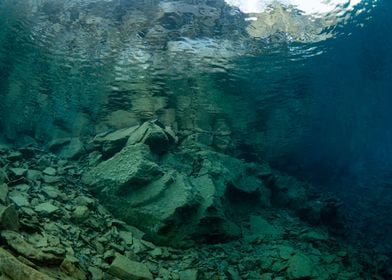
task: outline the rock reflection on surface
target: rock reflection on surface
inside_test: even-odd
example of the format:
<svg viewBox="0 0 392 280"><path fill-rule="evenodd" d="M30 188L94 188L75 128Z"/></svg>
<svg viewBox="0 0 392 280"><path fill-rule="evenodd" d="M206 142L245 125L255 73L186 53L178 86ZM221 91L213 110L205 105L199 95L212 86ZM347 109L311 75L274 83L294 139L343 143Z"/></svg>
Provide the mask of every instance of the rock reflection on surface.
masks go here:
<svg viewBox="0 0 392 280"><path fill-rule="evenodd" d="M234 104L239 102L220 86L224 84L239 94L247 78L255 75L266 84L275 83L274 76L298 67L297 63L286 63L291 60L297 61L320 53L324 50L316 45L307 45L335 35L334 22L349 15L350 9L338 16L335 12L333 22L326 17L313 19L284 4L273 4L270 9L252 15L260 20L247 21L249 15L223 1L206 2L200 1L69 1L65 3L51 0L40 1L10 1L2 0L1 4L0 64L3 70L0 84L4 97L0 108L3 130L7 138L15 140L17 135L28 135L40 140L83 134L91 134L113 127L114 123L121 122L123 127L164 115L169 123L183 118L181 112L188 107L174 105L184 103L183 99L192 99L192 103L204 102L208 107L226 111L220 101L206 96L218 94ZM239 113L247 113L236 108L235 118L228 117L228 122L236 122ZM253 119L249 115L238 119ZM241 106L248 106L246 99ZM297 41L306 45L294 45ZM244 126L240 120L237 127ZM362 10L371 11L365 6ZM211 113L205 110L204 115Z"/></svg>

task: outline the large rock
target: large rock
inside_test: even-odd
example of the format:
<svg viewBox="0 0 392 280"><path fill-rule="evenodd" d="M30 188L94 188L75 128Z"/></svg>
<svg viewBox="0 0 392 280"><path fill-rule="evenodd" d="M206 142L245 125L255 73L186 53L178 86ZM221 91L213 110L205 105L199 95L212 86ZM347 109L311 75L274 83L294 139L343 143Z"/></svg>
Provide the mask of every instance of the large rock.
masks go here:
<svg viewBox="0 0 392 280"><path fill-rule="evenodd" d="M170 144L174 143L176 140L175 136L172 134L171 130L159 123L159 121L150 121L144 123L134 131L132 133L128 139L127 145L133 145L137 143L143 143L149 146L152 152L157 154L161 154L165 152L169 149Z"/></svg>
<svg viewBox="0 0 392 280"><path fill-rule="evenodd" d="M108 209L117 216L131 224L136 225L145 231L149 232L150 236L154 236L168 224L169 220L173 223L177 214L180 215L181 209L192 208L199 204L192 190L192 186L186 177L173 171L169 171L164 174L160 167L154 162L148 146L141 144L127 145L122 151L118 153L108 160L103 162L83 175L82 179L98 196ZM178 221L180 225L182 220Z"/></svg>
<svg viewBox="0 0 392 280"><path fill-rule="evenodd" d="M10 253L0 247L0 274L2 279L21 280L21 279L28 280L53 280L54 278L48 276L25 264L20 261Z"/></svg>
<svg viewBox="0 0 392 280"><path fill-rule="evenodd" d="M60 247L52 247L38 248L26 240L25 236L16 232L8 230L2 230L1 235L10 247L11 247L17 252L24 256L30 260L35 261L46 264L59 264L63 261L65 254L65 250Z"/></svg>
<svg viewBox="0 0 392 280"><path fill-rule="evenodd" d="M287 274L287 278L291 280L307 279L311 279L312 277L313 269L314 265L310 259L310 258L302 254L295 254L288 262L288 267L286 272Z"/></svg>
<svg viewBox="0 0 392 280"><path fill-rule="evenodd" d="M52 202L44 202L39 204L34 207L34 210L38 213L45 216L49 216L54 214L59 211L59 208L51 203Z"/></svg>
<svg viewBox="0 0 392 280"><path fill-rule="evenodd" d="M141 263L133 261L121 255L117 255L108 269L108 273L120 279L127 280L148 280L153 279L153 277L147 266Z"/></svg>
<svg viewBox="0 0 392 280"><path fill-rule="evenodd" d="M105 193L111 195L123 195L145 185L158 178L162 175L162 172L158 165L152 161L153 158L147 145L141 144L136 145L128 145L120 152L108 160L101 163L82 176L82 181L89 186L90 189L97 193Z"/></svg>
<svg viewBox="0 0 392 280"><path fill-rule="evenodd" d="M173 172L168 172L163 176L154 181L132 188L132 185L127 192L117 192L118 188L106 189L99 194L100 199L112 213L129 223L139 227L147 233L150 238L156 241L161 241L160 233L164 233L167 238L170 236L174 238L179 236L179 231L172 232L174 228L181 227L184 223L185 217L189 218L188 212L192 213L196 212L200 203L197 198L197 196L193 193L192 186L187 178L181 174Z"/></svg>
<svg viewBox="0 0 392 280"><path fill-rule="evenodd" d="M20 179L26 175L28 170L29 169L24 168L20 168L16 167L17 168L10 168L10 174L11 178L15 180Z"/></svg>
<svg viewBox="0 0 392 280"><path fill-rule="evenodd" d="M94 140L94 144L95 143L102 146L102 152L106 157L111 156L120 151L124 147L127 142L127 141L130 136L138 127L139 126L133 126L133 127L117 130L111 133L96 136Z"/></svg>
<svg viewBox="0 0 392 280"><path fill-rule="evenodd" d="M162 154L168 150L171 144L174 144L177 140L177 138L170 127L166 127L157 120L145 122L141 125L117 130L113 132L101 134L96 136L93 141L95 145L101 146L101 150L105 158L111 157L122 149L126 145L134 145L140 143L146 144L154 154Z"/></svg>
<svg viewBox="0 0 392 280"><path fill-rule="evenodd" d="M269 205L269 191L263 184L259 177L261 170L259 166L248 164L242 161L217 152L182 147L181 152L174 153L170 152L160 158L158 167L158 157L154 156L147 145L139 143L148 134L149 129L162 131L162 127L150 122L143 131L147 134L141 134L136 133L142 126L135 130L128 139L128 144L119 152L109 159L92 168L82 176L83 182L87 184L90 189L95 192L105 206L114 214L128 223L137 226L146 233L146 237L156 242L177 245L191 244L188 239L195 239L210 243L220 242L239 237L242 231L229 216L237 209L232 205L239 203L247 207L261 207Z"/></svg>

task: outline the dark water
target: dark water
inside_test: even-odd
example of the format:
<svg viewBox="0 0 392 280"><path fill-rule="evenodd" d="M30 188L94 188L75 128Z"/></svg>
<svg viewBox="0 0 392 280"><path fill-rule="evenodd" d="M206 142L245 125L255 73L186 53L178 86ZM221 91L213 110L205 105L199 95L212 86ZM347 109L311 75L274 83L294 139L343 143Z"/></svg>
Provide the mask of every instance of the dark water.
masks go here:
<svg viewBox="0 0 392 280"><path fill-rule="evenodd" d="M372 18L364 28L359 28L354 22L342 28L343 36L325 43L328 51L307 65L312 77L306 84L308 93L312 100L310 119L307 119L308 129L301 139L300 143L283 162L284 167L320 186L325 190L340 196L345 203L351 232L366 246L372 246L383 252L391 253L391 234L392 225L388 217L391 212L392 195L391 191L392 121L392 112L390 108L392 101L390 90L392 86L392 54L389 49L391 45L391 20L387 13L391 7L386 1L380 1L372 13Z"/></svg>
<svg viewBox="0 0 392 280"><path fill-rule="evenodd" d="M222 1L22 1L0 0L0 128L4 141L23 144L33 140L43 144L57 137L93 135L102 131L131 125L147 119L158 118L180 130L186 130L190 127L184 120L190 114L194 115L193 125L205 130L213 130L223 125L229 127L233 135L233 147L229 152L250 161L267 158L273 166L309 181L322 189L343 199L348 219L347 233L354 236L353 240L391 254L392 238L391 208L392 192L392 98L390 92L392 80L391 4L387 1L363 1L350 9L348 3L326 14L315 14L311 20L302 11L281 12L282 7L272 6L271 10L276 12L276 18L263 15L261 27L253 26L248 15Z"/></svg>

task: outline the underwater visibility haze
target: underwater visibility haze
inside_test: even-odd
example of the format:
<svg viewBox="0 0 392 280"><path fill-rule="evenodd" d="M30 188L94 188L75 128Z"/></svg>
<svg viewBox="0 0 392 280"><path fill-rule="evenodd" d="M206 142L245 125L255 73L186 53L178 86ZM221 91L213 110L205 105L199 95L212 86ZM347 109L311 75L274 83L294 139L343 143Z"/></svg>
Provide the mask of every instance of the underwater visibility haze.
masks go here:
<svg viewBox="0 0 392 280"><path fill-rule="evenodd" d="M36 265L31 267L55 279L57 266L72 279L391 279L392 233L392 43L392 2L385 0L110 0L0 0L0 183L8 187L0 190L0 248L23 256ZM38 250L57 240L54 224L71 235L56 243L69 248L51 258ZM19 238L11 234L23 235L31 244L22 248L11 241ZM64 263L71 250L74 254L71 263L80 274L71 273ZM9 272L6 264L0 264L0 276L21 279ZM155 246L172 246L183 251L167 250ZM20 220L13 226L5 220ZM0 261L8 254L0 251Z"/></svg>

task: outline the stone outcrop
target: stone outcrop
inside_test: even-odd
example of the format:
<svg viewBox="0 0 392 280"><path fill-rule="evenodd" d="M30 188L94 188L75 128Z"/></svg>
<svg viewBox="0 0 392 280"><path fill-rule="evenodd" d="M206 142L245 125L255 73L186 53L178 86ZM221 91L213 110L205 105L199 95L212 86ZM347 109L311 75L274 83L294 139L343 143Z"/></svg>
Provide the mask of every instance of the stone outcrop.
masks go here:
<svg viewBox="0 0 392 280"><path fill-rule="evenodd" d="M101 163L83 177L83 181L90 186L94 192L104 192L109 195L116 195L120 196L130 192L134 189L146 185L162 174L160 167L153 161L153 157L148 147L142 144L128 146L123 150L111 158Z"/></svg>
<svg viewBox="0 0 392 280"><path fill-rule="evenodd" d="M95 137L93 141L98 147L100 147L102 153L105 158L111 157L112 156L123 148L129 137L138 127L139 126L133 126L133 127L121 129L110 133L104 133Z"/></svg>
<svg viewBox="0 0 392 280"><path fill-rule="evenodd" d="M124 256L120 255L117 255L111 264L108 270L108 273L114 276L124 280L129 280L133 279L138 280L152 280L153 277L147 266L137 262L130 260Z"/></svg>
<svg viewBox="0 0 392 280"><path fill-rule="evenodd" d="M282 207L287 207L297 212L306 221L323 224L322 211L328 204L323 201L309 200L312 193L310 186L283 174L277 172L273 174L267 163L248 163L212 149L188 138L178 145L176 138L168 127L151 122L147 122L139 126L114 132L95 139L95 150L105 154L105 146L116 147L118 151L109 158L98 163L94 162L82 176L82 180L88 187L113 214L146 232L148 238L156 242L174 245L192 244L188 240L199 240L209 243L221 242L240 237L241 233L236 217L249 215L256 210L268 208L272 204ZM267 223L251 217L252 224L262 228L268 236L275 230ZM338 217L331 217L336 226Z"/></svg>
<svg viewBox="0 0 392 280"><path fill-rule="evenodd" d="M122 149L126 145L134 145L138 143L146 144L152 152L159 155L167 152L170 146L178 141L178 140L173 131L169 127L165 127L159 120L145 122L139 126L134 126L129 128L125 128L109 133L104 133L95 137L93 141L94 145L100 150L105 158L111 157Z"/></svg>
<svg viewBox="0 0 392 280"><path fill-rule="evenodd" d="M104 137L101 143L105 146L112 139L118 143L120 137L112 137L117 134L123 138L124 133L128 136L127 141L121 140L124 146L121 151L104 161L93 167L83 175L83 181L115 215L126 221L143 229L152 240L174 244L185 238L194 238L212 242L240 236L240 229L234 222L228 218L228 212L224 204L229 202L226 196L231 192L236 191L260 197L260 205L269 203L269 191L257 176L258 168L226 155L210 150L204 151L189 147L182 147L177 151L169 152L169 147L176 143L176 137L169 128L151 122L147 122L135 129L123 130ZM125 131L132 132L127 135Z"/></svg>
<svg viewBox="0 0 392 280"><path fill-rule="evenodd" d="M28 259L35 261L39 263L48 264L60 264L64 260L65 254L65 249L60 246L53 247L47 246L42 249L35 247L34 244L28 242L23 235L13 231L1 231L1 237L5 239L8 245L12 247L15 251L24 256Z"/></svg>
<svg viewBox="0 0 392 280"><path fill-rule="evenodd" d="M21 279L28 280L53 280L54 278L48 276L23 263L13 256L13 255L2 248L0 248L0 275L5 274L7 278L4 279L17 280Z"/></svg>
<svg viewBox="0 0 392 280"><path fill-rule="evenodd" d="M170 128L166 127L158 121L152 122L145 122L132 133L130 135L127 141L127 146L132 145L139 143L142 143L147 145L153 153L160 154L167 152L171 144L177 142L177 139Z"/></svg>

